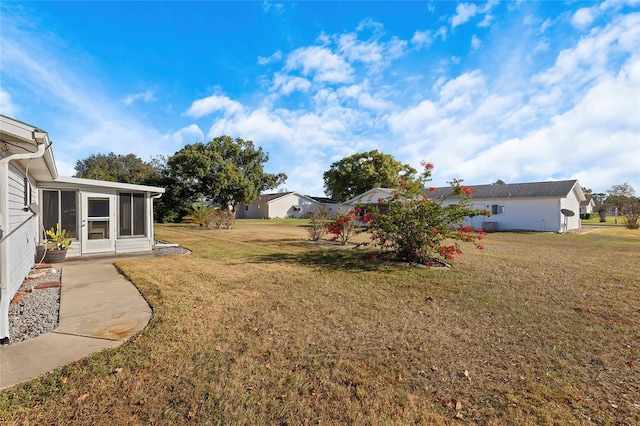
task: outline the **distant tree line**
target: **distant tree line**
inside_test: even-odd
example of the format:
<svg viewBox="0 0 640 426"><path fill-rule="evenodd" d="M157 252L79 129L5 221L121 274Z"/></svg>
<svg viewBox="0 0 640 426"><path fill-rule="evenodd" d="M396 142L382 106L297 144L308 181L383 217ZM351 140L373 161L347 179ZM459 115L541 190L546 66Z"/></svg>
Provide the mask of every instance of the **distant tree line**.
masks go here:
<svg viewBox="0 0 640 426"><path fill-rule="evenodd" d="M161 222L180 222L184 216L193 215L193 204L204 203L234 212L238 204L250 202L263 191L273 189L284 183L288 177L283 173L273 174L264 172L264 165L269 159L269 155L259 147L255 147L253 142L227 136L220 136L207 143L200 142L187 145L172 156L158 156L146 162L134 155L94 154L85 159L76 162L76 177L162 187L167 191L160 199L155 201L155 220Z"/></svg>

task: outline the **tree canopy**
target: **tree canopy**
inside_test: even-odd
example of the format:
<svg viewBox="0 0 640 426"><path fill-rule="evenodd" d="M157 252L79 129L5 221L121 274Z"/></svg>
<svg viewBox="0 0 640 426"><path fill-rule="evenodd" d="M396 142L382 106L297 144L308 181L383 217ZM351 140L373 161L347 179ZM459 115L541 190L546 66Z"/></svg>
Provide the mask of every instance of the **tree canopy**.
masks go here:
<svg viewBox="0 0 640 426"><path fill-rule="evenodd" d="M174 190L191 200L203 197L220 206L228 206L234 211L238 203L247 203L253 200L261 191L274 188L286 181L287 177L284 173L274 174L265 173L263 167L270 157L263 151L261 147L255 148L252 141L246 141L240 138L233 139L228 136L220 136L205 144L200 142L187 145L167 160L167 170L170 183L175 186Z"/></svg>
<svg viewBox="0 0 640 426"><path fill-rule="evenodd" d="M111 152L108 154L93 154L85 159L77 161L75 167L76 173L75 177L136 184L149 184L156 185L160 177L158 171L152 163L148 163L133 154L121 155Z"/></svg>
<svg viewBox="0 0 640 426"><path fill-rule="evenodd" d="M333 163L323 176L324 182L325 194L337 201L345 201L357 195L376 187L398 188L402 180L414 180L417 171L410 166L397 161L390 155L381 153L376 150L360 153L346 157Z"/></svg>

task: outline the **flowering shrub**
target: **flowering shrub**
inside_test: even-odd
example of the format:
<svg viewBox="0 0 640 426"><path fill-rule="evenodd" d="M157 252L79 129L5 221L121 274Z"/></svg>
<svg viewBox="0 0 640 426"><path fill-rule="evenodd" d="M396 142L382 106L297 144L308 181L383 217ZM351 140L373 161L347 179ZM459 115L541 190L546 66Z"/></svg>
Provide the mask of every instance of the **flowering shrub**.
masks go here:
<svg viewBox="0 0 640 426"><path fill-rule="evenodd" d="M428 198L430 192L435 192L435 187L425 191L424 184L431 180L431 172L434 164L423 162L424 171L418 181L404 182L392 198L380 201L377 212L372 214L368 222L369 229L373 243L381 248L394 250L399 259L428 265L430 259L439 256L447 260L453 260L454 256L462 254L460 242L470 242L480 250L484 247L477 242L482 239L484 232L463 224L464 218L480 215L488 215L488 211L472 209L470 198L472 191L469 187L462 185L460 180L455 180L450 183L452 189L450 195L460 197L457 203L444 205L442 200Z"/></svg>
<svg viewBox="0 0 640 426"><path fill-rule="evenodd" d="M364 214L362 208L357 208L349 211L346 214L342 212L338 213L338 217L328 226L328 232L335 235L331 239L339 241L345 246L357 229L358 222L367 223L370 219L370 214Z"/></svg>

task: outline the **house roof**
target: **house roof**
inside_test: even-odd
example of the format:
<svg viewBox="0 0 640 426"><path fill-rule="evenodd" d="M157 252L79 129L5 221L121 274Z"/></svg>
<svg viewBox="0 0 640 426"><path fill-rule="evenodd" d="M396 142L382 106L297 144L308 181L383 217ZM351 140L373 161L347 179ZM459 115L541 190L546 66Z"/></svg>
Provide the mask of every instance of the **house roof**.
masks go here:
<svg viewBox="0 0 640 426"><path fill-rule="evenodd" d="M288 196L293 195L304 198L314 203L319 202L308 196L302 195L296 192L290 191L291 192L273 193L265 194L261 194L257 197L249 204L270 203L281 198L284 198Z"/></svg>
<svg viewBox="0 0 640 426"><path fill-rule="evenodd" d="M292 192L284 192L280 193L259 194L251 203L252 204L263 203L267 203L277 199L288 195L294 193Z"/></svg>
<svg viewBox="0 0 640 426"><path fill-rule="evenodd" d="M338 204L338 202L330 198L326 197L321 197L311 196L308 198L310 198L320 203L329 204Z"/></svg>
<svg viewBox="0 0 640 426"><path fill-rule="evenodd" d="M59 176L57 170L51 147L52 143L49 139L47 132L27 123L0 114L0 131L1 141L7 148L7 156L16 154L33 153L38 145L45 145L44 152L41 157L13 160L20 164L24 170L28 170L29 176L42 183L60 183L88 187L110 188L134 191L146 191L156 194L161 194L165 192L164 188L115 182Z"/></svg>
<svg viewBox="0 0 640 426"><path fill-rule="evenodd" d="M6 158L13 157L12 161L19 163L22 168L29 171L29 177L33 178L37 181L50 181L58 177L58 174L51 148L51 141L49 140L47 132L27 123L0 114L0 139L3 149L0 158ZM34 158L33 155L29 155L29 158L19 158L25 154L36 154L38 148L44 146L44 153L40 156Z"/></svg>
<svg viewBox="0 0 640 426"><path fill-rule="evenodd" d="M563 180L561 181L550 181L526 183L502 184L468 185L474 192L472 196L473 199L494 198L522 198L545 197L566 197L573 189L578 180ZM451 191L451 187L441 187L432 192L431 195L440 198L448 196Z"/></svg>
<svg viewBox="0 0 640 426"><path fill-rule="evenodd" d="M152 193L161 194L165 193L165 188L143 185L124 183L109 181L98 180L70 177L59 177L53 182L58 183L63 183L87 187L111 188L120 190L139 191L147 191Z"/></svg>
<svg viewBox="0 0 640 426"><path fill-rule="evenodd" d="M373 188L345 202L347 204L357 204L362 203L367 204L372 202L377 203L379 198L386 198L393 194L398 190L389 188Z"/></svg>

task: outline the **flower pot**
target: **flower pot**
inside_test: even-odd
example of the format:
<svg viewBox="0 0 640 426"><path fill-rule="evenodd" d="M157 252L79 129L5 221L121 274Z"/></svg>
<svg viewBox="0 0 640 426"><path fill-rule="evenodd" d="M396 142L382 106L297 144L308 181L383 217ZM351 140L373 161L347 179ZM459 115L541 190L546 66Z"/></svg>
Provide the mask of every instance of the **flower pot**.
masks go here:
<svg viewBox="0 0 640 426"><path fill-rule="evenodd" d="M48 250L44 258L44 262L47 263L62 263L65 259L67 252L67 250Z"/></svg>

